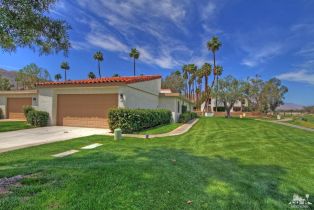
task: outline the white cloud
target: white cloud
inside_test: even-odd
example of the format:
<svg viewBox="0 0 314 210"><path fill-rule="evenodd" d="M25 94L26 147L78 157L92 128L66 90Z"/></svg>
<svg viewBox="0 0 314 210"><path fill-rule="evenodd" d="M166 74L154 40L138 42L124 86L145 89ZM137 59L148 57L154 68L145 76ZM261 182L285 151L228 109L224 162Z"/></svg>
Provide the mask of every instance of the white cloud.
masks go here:
<svg viewBox="0 0 314 210"><path fill-rule="evenodd" d="M95 33L89 33L86 38L87 42L96 47L115 52L128 52L129 50L129 48L119 40L112 36Z"/></svg>
<svg viewBox="0 0 314 210"><path fill-rule="evenodd" d="M254 67L262 63L263 63L272 57L273 57L280 54L282 51L282 45L279 43L265 43L263 45L265 46L261 47L252 47L246 46L244 49L248 54L242 61L241 63L249 67Z"/></svg>
<svg viewBox="0 0 314 210"><path fill-rule="evenodd" d="M304 70L299 70L301 71L296 71L284 73L277 76L275 76L279 79L289 81L298 82L307 83L313 85L314 85L314 73L312 73L308 71Z"/></svg>

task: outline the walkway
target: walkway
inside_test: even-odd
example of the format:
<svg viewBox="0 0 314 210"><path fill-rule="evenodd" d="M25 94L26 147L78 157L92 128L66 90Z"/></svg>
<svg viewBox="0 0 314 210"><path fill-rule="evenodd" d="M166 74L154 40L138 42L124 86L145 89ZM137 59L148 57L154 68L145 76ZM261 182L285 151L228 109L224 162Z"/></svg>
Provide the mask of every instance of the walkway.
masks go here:
<svg viewBox="0 0 314 210"><path fill-rule="evenodd" d="M282 125L290 127L299 129L307 131L314 132L314 129L310 128L303 127L301 126L295 125L288 123L287 122L293 119L287 118L286 119L278 120L267 120L255 119L257 120L265 122L269 122Z"/></svg>
<svg viewBox="0 0 314 210"><path fill-rule="evenodd" d="M193 126L194 125L198 122L199 119L194 119L190 121L189 122L184 124L179 127L168 133L161 134L157 134L149 135L149 138L157 138L162 137L175 136L183 134L190 130ZM142 138L146 138L146 135L138 134L123 134L123 137L131 137ZM109 135L113 135L111 134L106 134Z"/></svg>

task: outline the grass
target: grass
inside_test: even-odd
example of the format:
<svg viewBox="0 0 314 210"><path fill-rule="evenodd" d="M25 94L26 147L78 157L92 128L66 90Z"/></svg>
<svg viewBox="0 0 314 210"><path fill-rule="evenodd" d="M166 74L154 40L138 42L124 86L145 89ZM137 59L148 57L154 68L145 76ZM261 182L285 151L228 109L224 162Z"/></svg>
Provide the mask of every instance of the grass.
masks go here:
<svg viewBox="0 0 314 210"><path fill-rule="evenodd" d="M307 115L303 116L297 116L293 118L294 119L288 122L291 124L292 124L305 127L310 128L314 128L314 116L312 115Z"/></svg>
<svg viewBox="0 0 314 210"><path fill-rule="evenodd" d="M170 123L172 124L163 125L152 128L139 132L137 133L140 134L161 134L170 132L182 125L181 123Z"/></svg>
<svg viewBox="0 0 314 210"><path fill-rule="evenodd" d="M6 122L0 122L0 132L4 132L11 131L20 130L30 128L32 127L25 122L23 121L8 121Z"/></svg>
<svg viewBox="0 0 314 210"><path fill-rule="evenodd" d="M301 195L310 194L310 202L314 203L314 155L314 133L275 124L247 119L203 118L186 134L180 136L143 140L145 139L128 138L119 142L113 142L113 137L105 136L94 136L76 139L69 141L56 143L0 154L0 177L11 176L22 174L35 174L24 179L20 187L15 186L11 188L12 193L0 197L0 209L144 209L263 209L290 209L289 204L294 193ZM76 149L92 143L103 143L104 145L93 150L82 151L66 158L56 159L50 155L72 149ZM190 200L192 204L186 204Z"/></svg>

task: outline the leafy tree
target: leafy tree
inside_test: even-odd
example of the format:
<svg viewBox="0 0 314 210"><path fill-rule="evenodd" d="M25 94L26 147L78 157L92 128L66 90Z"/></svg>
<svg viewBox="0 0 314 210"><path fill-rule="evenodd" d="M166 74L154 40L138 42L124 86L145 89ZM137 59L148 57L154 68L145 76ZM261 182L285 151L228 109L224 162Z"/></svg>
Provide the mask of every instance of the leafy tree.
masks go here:
<svg viewBox="0 0 314 210"><path fill-rule="evenodd" d="M96 77L96 76L93 72L89 72L88 74L88 78L91 79L95 79Z"/></svg>
<svg viewBox="0 0 314 210"><path fill-rule="evenodd" d="M139 51L135 48L132 48L130 53L129 54L130 57L133 58L133 71L135 77L136 74L136 67L135 60L138 59L139 59L140 55Z"/></svg>
<svg viewBox="0 0 314 210"><path fill-rule="evenodd" d="M115 73L111 76L114 77L120 77L120 75L116 73Z"/></svg>
<svg viewBox="0 0 314 210"><path fill-rule="evenodd" d="M62 62L60 66L60 68L64 70L64 81L67 81L67 76L66 72L70 69L70 67L68 63L69 62Z"/></svg>
<svg viewBox="0 0 314 210"><path fill-rule="evenodd" d="M0 90L3 91L7 91L11 89L11 87L10 80L6 78L2 78L1 74L0 76Z"/></svg>
<svg viewBox="0 0 314 210"><path fill-rule="evenodd" d="M54 78L55 78L56 81L60 81L62 78L61 74L56 74Z"/></svg>
<svg viewBox="0 0 314 210"><path fill-rule="evenodd" d="M228 119L231 115L230 112L236 102L236 101L240 100L241 101L245 96L245 90L246 86L244 82L238 80L231 76L228 76L224 78L220 80L219 79L219 84L220 88L215 90L213 90L212 94L221 102L223 103L225 108Z"/></svg>
<svg viewBox="0 0 314 210"><path fill-rule="evenodd" d="M24 67L20 70L18 72L16 77L16 81L20 82L22 86L23 89L33 89L35 88L35 84L38 82L48 81L51 80L49 72L47 70L40 67L33 63Z"/></svg>
<svg viewBox="0 0 314 210"><path fill-rule="evenodd" d="M49 13L51 6L55 4L56 0L43 0L39 1L25 0L0 0L0 47L5 51L11 52L16 50L17 47L26 47L33 48L36 46L40 49L40 54L48 54L54 52L64 51L66 55L70 45L68 34L70 26L63 21L53 19L47 15Z"/></svg>
<svg viewBox="0 0 314 210"><path fill-rule="evenodd" d="M104 60L103 55L101 51L97 51L94 55L95 56L93 56L96 61L97 59L98 64L98 68L99 78L101 78L100 63L101 62Z"/></svg>
<svg viewBox="0 0 314 210"><path fill-rule="evenodd" d="M260 111L265 108L265 105L263 109L262 103L262 94L265 84L265 83L258 74L256 76L252 78L248 78L248 80L246 84L246 92L245 90L246 97L248 101L248 109L252 111Z"/></svg>
<svg viewBox="0 0 314 210"><path fill-rule="evenodd" d="M264 100L265 98L267 105L268 103L269 109L274 113L277 107L284 104L284 95L288 92L288 88L286 86L282 85L280 80L276 78L271 78L265 85L262 93L263 95Z"/></svg>
<svg viewBox="0 0 314 210"><path fill-rule="evenodd" d="M184 80L182 76L176 71L177 72L173 72L168 76L164 79L162 79L161 87L165 89L171 89L172 92L176 92L180 93L183 92L184 88Z"/></svg>
<svg viewBox="0 0 314 210"><path fill-rule="evenodd" d="M304 111L308 113L314 113L314 106L306 106L305 108L304 106Z"/></svg>

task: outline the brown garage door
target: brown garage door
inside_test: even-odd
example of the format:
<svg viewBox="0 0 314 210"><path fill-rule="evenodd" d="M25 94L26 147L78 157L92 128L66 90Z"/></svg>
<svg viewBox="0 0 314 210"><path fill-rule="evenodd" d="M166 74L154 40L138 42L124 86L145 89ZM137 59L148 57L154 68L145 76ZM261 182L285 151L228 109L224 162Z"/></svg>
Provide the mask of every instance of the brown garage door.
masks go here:
<svg viewBox="0 0 314 210"><path fill-rule="evenodd" d="M60 94L57 98L57 125L70 126L85 127L104 128L108 128L108 111L110 108L114 108L118 106L118 94Z"/></svg>
<svg viewBox="0 0 314 210"><path fill-rule="evenodd" d="M10 119L16 119L25 120L25 117L23 111L23 107L26 106L31 106L32 104L32 98L30 97L26 98L7 98L7 118Z"/></svg>

